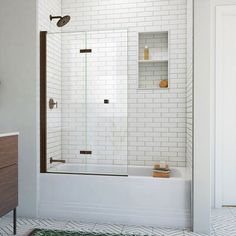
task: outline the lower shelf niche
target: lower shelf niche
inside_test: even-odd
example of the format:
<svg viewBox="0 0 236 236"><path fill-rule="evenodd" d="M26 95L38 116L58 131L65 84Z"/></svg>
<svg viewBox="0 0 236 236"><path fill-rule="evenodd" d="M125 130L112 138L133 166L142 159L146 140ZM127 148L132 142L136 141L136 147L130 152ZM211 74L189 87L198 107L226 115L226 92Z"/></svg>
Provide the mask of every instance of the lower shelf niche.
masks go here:
<svg viewBox="0 0 236 236"><path fill-rule="evenodd" d="M167 87L160 87L160 82L164 80L165 80L165 82L161 84L165 84L167 81L168 83L168 61L164 61L160 62L155 62L143 63L139 63L139 73L138 88L141 89L161 89L168 88L168 84Z"/></svg>

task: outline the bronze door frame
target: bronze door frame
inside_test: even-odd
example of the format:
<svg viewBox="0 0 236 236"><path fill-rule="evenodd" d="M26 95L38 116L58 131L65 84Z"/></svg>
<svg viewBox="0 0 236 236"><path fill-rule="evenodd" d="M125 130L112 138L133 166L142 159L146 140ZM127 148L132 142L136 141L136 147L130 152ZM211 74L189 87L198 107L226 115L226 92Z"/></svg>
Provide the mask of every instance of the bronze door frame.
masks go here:
<svg viewBox="0 0 236 236"><path fill-rule="evenodd" d="M42 173L46 173L47 171L47 105L46 107L47 101L47 31L41 31L40 34L40 172Z"/></svg>

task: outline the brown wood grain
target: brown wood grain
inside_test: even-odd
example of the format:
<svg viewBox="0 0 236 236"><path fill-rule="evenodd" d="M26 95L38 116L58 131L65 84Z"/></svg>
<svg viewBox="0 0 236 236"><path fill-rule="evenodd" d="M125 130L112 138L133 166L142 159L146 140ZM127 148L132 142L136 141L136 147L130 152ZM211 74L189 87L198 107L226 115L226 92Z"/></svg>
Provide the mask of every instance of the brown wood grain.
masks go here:
<svg viewBox="0 0 236 236"><path fill-rule="evenodd" d="M2 216L17 207L18 203L18 177L17 179L18 173L18 169L17 165L14 165L0 169L0 216Z"/></svg>
<svg viewBox="0 0 236 236"><path fill-rule="evenodd" d="M10 165L17 164L18 152L18 137L16 136L10 136L8 137L1 137L0 140L0 169Z"/></svg>
<svg viewBox="0 0 236 236"><path fill-rule="evenodd" d="M7 137L1 137L0 140L0 217L17 207L18 203L18 136L9 136Z"/></svg>

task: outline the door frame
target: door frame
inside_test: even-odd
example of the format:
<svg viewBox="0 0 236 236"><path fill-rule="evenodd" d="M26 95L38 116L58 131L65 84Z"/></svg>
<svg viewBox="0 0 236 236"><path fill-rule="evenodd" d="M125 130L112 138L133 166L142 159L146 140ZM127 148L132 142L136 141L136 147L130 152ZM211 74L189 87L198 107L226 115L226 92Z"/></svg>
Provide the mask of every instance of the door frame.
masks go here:
<svg viewBox="0 0 236 236"><path fill-rule="evenodd" d="M40 34L40 173L46 173L47 171L47 105L46 107L47 101L47 31L41 31Z"/></svg>
<svg viewBox="0 0 236 236"><path fill-rule="evenodd" d="M220 125L223 118L220 112L220 108L222 105L222 92L221 85L222 81L220 76L222 72L220 65L222 64L220 59L222 54L222 50L220 48L222 41L220 35L222 35L222 18L227 11L232 10L232 6L236 7L235 3L230 5L217 5L215 9L215 138L214 140L215 146L214 150L215 154L215 184L214 182L215 188L215 208L223 208L223 194L222 196L223 185L222 178L223 180L222 163L222 149L220 145L222 138L222 126Z"/></svg>

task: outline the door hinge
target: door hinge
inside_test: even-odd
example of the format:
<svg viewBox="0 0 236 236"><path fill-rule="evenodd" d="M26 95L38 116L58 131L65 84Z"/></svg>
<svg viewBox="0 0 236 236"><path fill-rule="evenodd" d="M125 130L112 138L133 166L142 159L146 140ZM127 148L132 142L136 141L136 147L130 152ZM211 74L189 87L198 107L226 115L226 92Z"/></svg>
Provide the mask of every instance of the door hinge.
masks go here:
<svg viewBox="0 0 236 236"><path fill-rule="evenodd" d="M92 49L80 49L80 53L92 53Z"/></svg>
<svg viewBox="0 0 236 236"><path fill-rule="evenodd" d="M86 151L82 150L81 152L80 150L80 154L91 155L92 153L92 151Z"/></svg>

